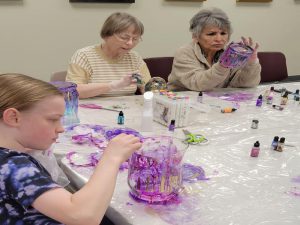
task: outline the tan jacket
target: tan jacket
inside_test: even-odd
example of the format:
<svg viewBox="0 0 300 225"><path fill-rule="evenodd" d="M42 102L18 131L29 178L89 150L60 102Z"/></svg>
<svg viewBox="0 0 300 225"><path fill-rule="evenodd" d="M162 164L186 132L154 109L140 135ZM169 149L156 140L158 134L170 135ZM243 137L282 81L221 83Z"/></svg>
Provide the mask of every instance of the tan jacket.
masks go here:
<svg viewBox="0 0 300 225"><path fill-rule="evenodd" d="M261 75L260 77L261 67L258 61L252 64L248 63L241 68L233 69L223 68L218 62L210 66L203 54L202 55L201 49L198 43L193 42L179 49L175 54L171 73L168 78L168 89L176 91L192 90L195 91L207 91L214 88L235 87L255 87L260 83Z"/></svg>

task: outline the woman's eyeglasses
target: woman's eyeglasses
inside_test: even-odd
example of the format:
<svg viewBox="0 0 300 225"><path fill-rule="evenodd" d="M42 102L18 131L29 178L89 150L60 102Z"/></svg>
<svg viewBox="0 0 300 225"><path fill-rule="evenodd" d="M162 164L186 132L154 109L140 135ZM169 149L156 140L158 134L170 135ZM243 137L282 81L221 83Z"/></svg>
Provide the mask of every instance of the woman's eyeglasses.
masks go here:
<svg viewBox="0 0 300 225"><path fill-rule="evenodd" d="M141 37L131 37L130 35L126 34L118 33L120 34L114 34L116 38L123 42L128 43L130 41L132 41L133 44L136 44L140 42L141 41L142 41Z"/></svg>

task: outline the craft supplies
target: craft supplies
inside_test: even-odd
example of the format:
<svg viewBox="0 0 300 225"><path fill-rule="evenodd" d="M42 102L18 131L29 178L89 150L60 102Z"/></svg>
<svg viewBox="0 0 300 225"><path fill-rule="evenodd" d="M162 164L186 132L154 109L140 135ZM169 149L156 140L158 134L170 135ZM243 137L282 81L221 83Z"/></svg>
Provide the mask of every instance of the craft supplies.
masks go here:
<svg viewBox="0 0 300 225"><path fill-rule="evenodd" d="M201 91L198 93L197 102L202 103L203 103L203 93Z"/></svg>
<svg viewBox="0 0 300 225"><path fill-rule="evenodd" d="M251 47L244 44L240 42L238 43L231 42L229 45L222 54L219 60L220 64L224 67L229 68L234 68L243 66L247 61L252 54L253 53L253 49Z"/></svg>
<svg viewBox="0 0 300 225"><path fill-rule="evenodd" d="M260 149L259 147L260 145L259 141L256 141L254 144L254 145L251 150L250 156L253 157L258 157Z"/></svg>
<svg viewBox="0 0 300 225"><path fill-rule="evenodd" d="M133 153L129 161L128 178L128 182L130 189L130 195L135 199L148 202L149 203L165 203L177 196L182 187L182 160L185 151L188 146L178 139L168 136L153 136L149 137L146 137L141 140L143 144L141 148Z"/></svg>
<svg viewBox="0 0 300 225"><path fill-rule="evenodd" d="M273 139L272 143L271 144L271 148L272 150L276 150L278 145L279 137L277 136L276 135Z"/></svg>
<svg viewBox="0 0 300 225"><path fill-rule="evenodd" d="M176 120L175 121L175 127L183 127L187 125L190 111L190 101L189 97L172 92L164 91L162 90L156 93L155 94L153 100L153 117L154 121L158 122L168 127L172 119Z"/></svg>
<svg viewBox="0 0 300 225"><path fill-rule="evenodd" d="M167 83L163 78L159 77L152 77L145 85L145 89L146 93L148 91L153 91L166 90L167 88Z"/></svg>
<svg viewBox="0 0 300 225"><path fill-rule="evenodd" d="M133 73L132 76L132 78L135 78L137 83L137 85L139 85L143 84L142 76L141 75L137 73Z"/></svg>
<svg viewBox="0 0 300 225"><path fill-rule="evenodd" d="M274 93L274 87L272 86L268 92L267 96L265 96L265 97L267 104L272 104L273 103Z"/></svg>
<svg viewBox="0 0 300 225"><path fill-rule="evenodd" d="M253 119L252 121L251 128L253 129L257 129L258 127L258 123L260 122L256 119Z"/></svg>
<svg viewBox="0 0 300 225"><path fill-rule="evenodd" d="M149 91L150 92L145 92L143 96L144 98L144 102L142 116L141 127L141 131L146 132L151 132L153 129L153 92Z"/></svg>
<svg viewBox="0 0 300 225"><path fill-rule="evenodd" d="M169 131L174 132L175 128L175 120L171 120L170 124L168 128Z"/></svg>
<svg viewBox="0 0 300 225"><path fill-rule="evenodd" d="M273 108L281 111L285 108L279 105L272 105Z"/></svg>
<svg viewBox="0 0 300 225"><path fill-rule="evenodd" d="M238 109L234 108L227 107L223 109L221 109L222 114L223 113L231 113L237 110Z"/></svg>
<svg viewBox="0 0 300 225"><path fill-rule="evenodd" d="M280 105L286 105L288 101L288 92L285 92L282 97L281 100Z"/></svg>
<svg viewBox="0 0 300 225"><path fill-rule="evenodd" d="M257 97L256 105L257 107L261 107L262 106L262 102L263 98L262 95L259 95L258 99Z"/></svg>
<svg viewBox="0 0 300 225"><path fill-rule="evenodd" d="M295 101L299 101L299 89L296 89L295 93L294 94L294 99Z"/></svg>
<svg viewBox="0 0 300 225"><path fill-rule="evenodd" d="M284 147L285 139L284 137L281 137L279 141L276 149L274 150L281 152L282 152Z"/></svg>
<svg viewBox="0 0 300 225"><path fill-rule="evenodd" d="M79 123L78 110L78 97L77 86L76 84L71 82L58 81L54 81L50 83L55 86L59 91L63 93L65 102L65 110L64 115L62 119L62 122L64 126L68 126L70 125Z"/></svg>
<svg viewBox="0 0 300 225"><path fill-rule="evenodd" d="M117 123L120 125L123 125L124 123L124 115L123 111L120 111L117 119Z"/></svg>
<svg viewBox="0 0 300 225"><path fill-rule="evenodd" d="M187 130L184 129L182 130L186 137L187 138L183 141L189 144L196 145L198 144L203 145L208 144L208 139L206 139L203 135L199 134L194 134Z"/></svg>
<svg viewBox="0 0 300 225"><path fill-rule="evenodd" d="M266 90L263 95L263 100L267 100L269 96L272 96L273 98L274 92L274 87L273 86L269 88L271 89Z"/></svg>

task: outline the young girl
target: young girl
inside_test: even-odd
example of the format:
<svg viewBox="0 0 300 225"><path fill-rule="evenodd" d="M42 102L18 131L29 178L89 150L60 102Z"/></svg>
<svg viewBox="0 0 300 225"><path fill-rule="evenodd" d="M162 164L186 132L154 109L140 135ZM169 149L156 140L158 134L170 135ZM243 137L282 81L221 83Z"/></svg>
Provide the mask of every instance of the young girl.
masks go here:
<svg viewBox="0 0 300 225"><path fill-rule="evenodd" d="M99 163L87 184L73 195L54 182L49 174L42 165L27 153L32 149L46 150L54 143L60 133L64 131L60 121L65 109L65 103L62 94L53 86L43 81L19 74L1 74L0 79L0 218L1 224L90 224L88 225L99 224L107 208L112 196L120 164L127 159L133 152L141 147L140 140L132 135L122 134L111 140Z"/></svg>

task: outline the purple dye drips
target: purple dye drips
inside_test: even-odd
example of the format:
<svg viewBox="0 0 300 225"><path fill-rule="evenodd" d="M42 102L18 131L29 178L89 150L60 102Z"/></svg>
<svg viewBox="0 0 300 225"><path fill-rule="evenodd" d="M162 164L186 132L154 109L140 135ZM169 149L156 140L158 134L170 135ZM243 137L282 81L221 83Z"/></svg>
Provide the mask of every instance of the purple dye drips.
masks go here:
<svg viewBox="0 0 300 225"><path fill-rule="evenodd" d="M68 133L69 132L75 131L79 132L83 132L83 134L72 135L72 142L81 145L86 144L94 146L101 150L100 152L91 153L87 158L86 162L81 164L75 162L72 158L76 152L69 152L66 156L72 166L83 167L95 167L98 163L101 157L103 152L107 146L109 140L122 133L134 135L142 139L142 136L138 132L133 129L129 128L110 128L105 126L97 125L81 124L79 125L74 125L70 126L66 129ZM128 169L128 160L127 162L122 163L119 169L122 170ZM89 133L84 133L87 132Z"/></svg>
<svg viewBox="0 0 300 225"><path fill-rule="evenodd" d="M300 176L299 176L292 178L291 181L293 182L300 183Z"/></svg>
<svg viewBox="0 0 300 225"><path fill-rule="evenodd" d="M232 93L227 93L209 92L205 92L205 94L212 97L216 97L222 99L222 100L238 102L243 102L248 101L253 99L254 95L255 94L247 93L238 92Z"/></svg>
<svg viewBox="0 0 300 225"><path fill-rule="evenodd" d="M72 158L76 153L77 155L77 153L73 151L71 152L70 152L66 154L66 158L67 158L70 164L70 165L78 167L95 167L97 165L99 160L98 155L97 153L93 153L89 154L87 158L87 162L83 164L77 164Z"/></svg>
<svg viewBox="0 0 300 225"><path fill-rule="evenodd" d="M196 182L200 180L208 180L210 179L205 176L205 172L202 167L198 166L195 166L191 164L184 163L182 167L182 178L184 182L192 183Z"/></svg>
<svg viewBox="0 0 300 225"><path fill-rule="evenodd" d="M137 137L140 137L141 139L141 135L136 130L129 128L114 128L107 130L105 133L106 138L109 140L110 140L116 136L122 133L129 134L131 134Z"/></svg>
<svg viewBox="0 0 300 225"><path fill-rule="evenodd" d="M286 193L297 197L300 197L300 188L296 187L292 187L289 192L288 190Z"/></svg>

